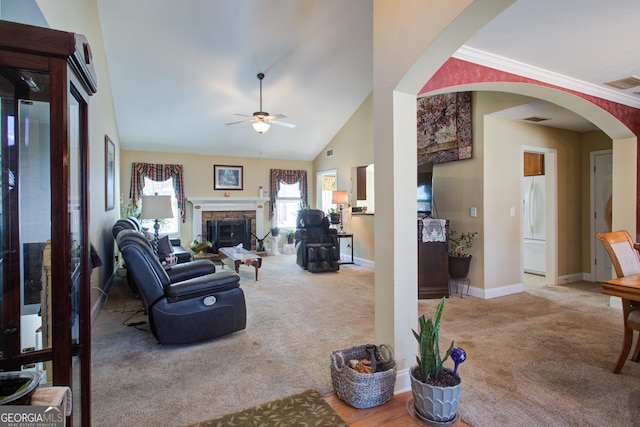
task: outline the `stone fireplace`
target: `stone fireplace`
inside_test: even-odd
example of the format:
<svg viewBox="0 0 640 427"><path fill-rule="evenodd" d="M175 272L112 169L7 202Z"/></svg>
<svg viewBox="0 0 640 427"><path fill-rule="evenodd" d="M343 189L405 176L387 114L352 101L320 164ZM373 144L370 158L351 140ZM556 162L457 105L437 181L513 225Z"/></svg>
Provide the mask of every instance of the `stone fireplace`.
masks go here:
<svg viewBox="0 0 640 427"><path fill-rule="evenodd" d="M207 223L209 223L211 233L211 223L215 224L218 231L222 224L223 230L240 230L246 227L238 225L246 222L250 232L260 237L265 235L264 221L265 217L265 206L269 199L262 197L251 198L243 197L225 197L193 198L186 198L192 204L192 212L193 240L197 239L200 241L210 239L208 236ZM231 244L235 240L228 240L232 237L226 235L222 246ZM255 249L255 238L250 237L250 248L245 249ZM235 235L235 231L229 232Z"/></svg>

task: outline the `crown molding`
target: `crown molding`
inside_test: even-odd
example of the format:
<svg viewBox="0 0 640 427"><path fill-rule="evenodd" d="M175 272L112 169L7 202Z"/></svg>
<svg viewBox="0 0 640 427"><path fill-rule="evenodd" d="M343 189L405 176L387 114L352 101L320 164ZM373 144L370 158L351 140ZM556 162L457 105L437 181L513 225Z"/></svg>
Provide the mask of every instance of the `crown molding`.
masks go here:
<svg viewBox="0 0 640 427"><path fill-rule="evenodd" d="M589 95L635 108L640 108L640 98L615 90L585 82L537 67L497 55L466 46L462 46L453 56L454 58L528 78Z"/></svg>

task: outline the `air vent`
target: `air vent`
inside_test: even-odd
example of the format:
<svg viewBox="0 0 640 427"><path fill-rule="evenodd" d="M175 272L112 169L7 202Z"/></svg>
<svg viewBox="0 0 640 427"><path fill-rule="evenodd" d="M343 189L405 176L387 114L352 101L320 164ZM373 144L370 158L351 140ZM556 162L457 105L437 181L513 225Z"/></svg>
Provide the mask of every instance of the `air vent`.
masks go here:
<svg viewBox="0 0 640 427"><path fill-rule="evenodd" d="M640 78L633 76L625 78L605 83L605 84L613 87L619 89L628 89L640 86Z"/></svg>
<svg viewBox="0 0 640 427"><path fill-rule="evenodd" d="M549 120L551 119L547 118L539 117L535 116L530 117L521 119L525 121L535 122L535 123L544 121Z"/></svg>
<svg viewBox="0 0 640 427"><path fill-rule="evenodd" d="M333 148L331 148L326 150L325 157L332 157L334 155L333 150Z"/></svg>

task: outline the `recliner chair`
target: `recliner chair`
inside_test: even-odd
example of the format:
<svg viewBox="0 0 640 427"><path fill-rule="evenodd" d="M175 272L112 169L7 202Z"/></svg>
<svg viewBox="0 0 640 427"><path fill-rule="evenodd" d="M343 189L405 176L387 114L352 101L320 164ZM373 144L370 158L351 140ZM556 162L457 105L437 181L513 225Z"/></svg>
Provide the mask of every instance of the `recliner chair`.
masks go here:
<svg viewBox="0 0 640 427"><path fill-rule="evenodd" d="M116 239L119 232L126 229L130 229L142 232L142 226L137 218L130 216L130 217L118 219L112 227L112 232L115 239ZM178 263L188 262L193 260L193 254L188 250L181 246L181 242L179 238L171 238L169 240Z"/></svg>
<svg viewBox="0 0 640 427"><path fill-rule="evenodd" d="M308 209L298 211L297 224L297 228L295 234L297 258L297 264L311 272L338 271L340 258L339 249L339 245L337 237L337 230L329 227L329 221L322 210L314 209Z"/></svg>
<svg viewBox="0 0 640 427"><path fill-rule="evenodd" d="M182 344L206 340L246 328L246 308L244 294L239 285L239 275L232 271L225 271L193 276L193 271L188 271L189 265L198 262L184 264L186 269L179 264L165 270L147 242L143 234L134 230L123 230L118 234L117 242L128 269L139 290L139 295L148 318L152 333L160 344ZM177 270L171 276L171 270Z"/></svg>
<svg viewBox="0 0 640 427"><path fill-rule="evenodd" d="M173 282L173 274L179 274L179 277L184 277L185 272L193 277L197 275L202 275L215 272L215 266L210 265L213 264L206 260L200 260L192 261L192 253L179 246L181 239L171 239L178 264L183 267L176 267L167 271L174 272L169 274ZM112 227L112 233L117 244L117 238L120 232L124 230L133 230L143 234L141 225L135 217L122 218L117 220ZM129 287L134 294L138 295L139 291L135 282L132 278L130 273L127 269L127 282ZM150 246L152 244L147 241ZM185 266L188 262L189 266ZM174 245L176 242L178 246Z"/></svg>

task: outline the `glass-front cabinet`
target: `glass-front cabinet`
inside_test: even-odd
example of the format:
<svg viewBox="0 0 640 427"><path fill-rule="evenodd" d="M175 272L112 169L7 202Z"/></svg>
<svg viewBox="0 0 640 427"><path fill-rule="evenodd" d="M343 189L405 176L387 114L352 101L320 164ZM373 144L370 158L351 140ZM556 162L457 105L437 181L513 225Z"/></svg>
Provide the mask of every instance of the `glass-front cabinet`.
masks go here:
<svg viewBox="0 0 640 427"><path fill-rule="evenodd" d="M90 266L88 235L88 99L97 89L89 45L82 35L0 21L0 188L2 193L0 215L0 371L34 370L41 374L41 386L68 386L72 388L73 409L66 425L90 425Z"/></svg>

